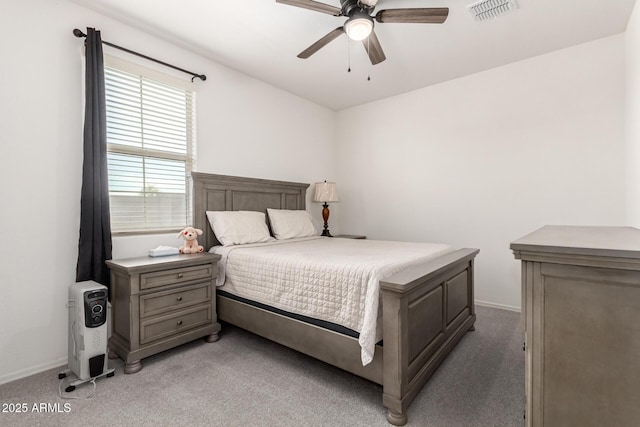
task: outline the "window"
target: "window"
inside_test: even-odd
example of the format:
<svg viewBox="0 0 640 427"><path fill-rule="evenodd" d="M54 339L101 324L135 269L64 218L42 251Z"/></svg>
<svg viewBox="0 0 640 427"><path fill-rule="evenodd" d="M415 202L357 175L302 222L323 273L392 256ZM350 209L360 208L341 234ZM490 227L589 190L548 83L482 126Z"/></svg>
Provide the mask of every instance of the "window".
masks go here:
<svg viewBox="0 0 640 427"><path fill-rule="evenodd" d="M113 233L165 231L180 230L190 223L191 213L191 188L190 175L195 159L193 131L193 104L194 94L187 83L108 56L105 61L105 78L108 168L111 217L111 225Z"/></svg>

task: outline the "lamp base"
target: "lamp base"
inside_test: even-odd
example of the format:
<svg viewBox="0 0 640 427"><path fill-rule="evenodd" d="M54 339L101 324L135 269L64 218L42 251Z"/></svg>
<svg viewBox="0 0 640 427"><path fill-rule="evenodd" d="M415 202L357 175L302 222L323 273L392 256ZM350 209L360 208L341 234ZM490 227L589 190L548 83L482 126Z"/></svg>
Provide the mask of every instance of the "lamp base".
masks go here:
<svg viewBox="0 0 640 427"><path fill-rule="evenodd" d="M330 233L328 227L328 221L330 213L327 202L323 202L323 207L322 214L324 222L324 228L322 233L321 236L329 237L333 237Z"/></svg>

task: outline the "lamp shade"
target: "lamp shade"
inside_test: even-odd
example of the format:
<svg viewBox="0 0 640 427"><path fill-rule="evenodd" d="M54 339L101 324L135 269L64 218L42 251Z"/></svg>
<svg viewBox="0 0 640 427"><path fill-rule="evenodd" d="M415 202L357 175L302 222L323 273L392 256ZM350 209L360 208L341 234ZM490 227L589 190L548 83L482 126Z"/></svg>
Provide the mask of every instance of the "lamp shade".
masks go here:
<svg viewBox="0 0 640 427"><path fill-rule="evenodd" d="M313 198L313 202L338 202L340 201L338 197L336 188L336 184L332 182L328 182L324 181L315 183L315 190Z"/></svg>

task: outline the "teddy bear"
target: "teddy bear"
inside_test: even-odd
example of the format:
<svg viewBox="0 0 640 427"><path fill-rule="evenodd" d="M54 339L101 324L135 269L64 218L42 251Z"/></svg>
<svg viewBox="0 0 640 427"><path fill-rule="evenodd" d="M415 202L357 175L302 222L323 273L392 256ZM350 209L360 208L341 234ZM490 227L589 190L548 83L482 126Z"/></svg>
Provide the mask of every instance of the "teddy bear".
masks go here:
<svg viewBox="0 0 640 427"><path fill-rule="evenodd" d="M178 238L182 237L185 241L183 246L179 248L179 252L185 254L192 253L196 253L203 252L204 249L203 246L199 246L197 240L197 236L203 234L202 230L191 227L187 227L179 233Z"/></svg>

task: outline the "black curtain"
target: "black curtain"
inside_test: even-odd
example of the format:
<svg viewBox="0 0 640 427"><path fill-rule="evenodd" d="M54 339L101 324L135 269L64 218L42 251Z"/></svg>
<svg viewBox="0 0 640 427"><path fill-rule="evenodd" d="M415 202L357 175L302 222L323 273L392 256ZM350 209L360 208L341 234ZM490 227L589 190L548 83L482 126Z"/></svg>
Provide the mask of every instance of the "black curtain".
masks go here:
<svg viewBox="0 0 640 427"><path fill-rule="evenodd" d="M81 213L76 282L92 280L109 287L109 271L104 261L112 258L112 246L110 220L106 142L106 115L103 52L100 31L88 27L85 44L86 56L85 96L84 151L81 198Z"/></svg>

